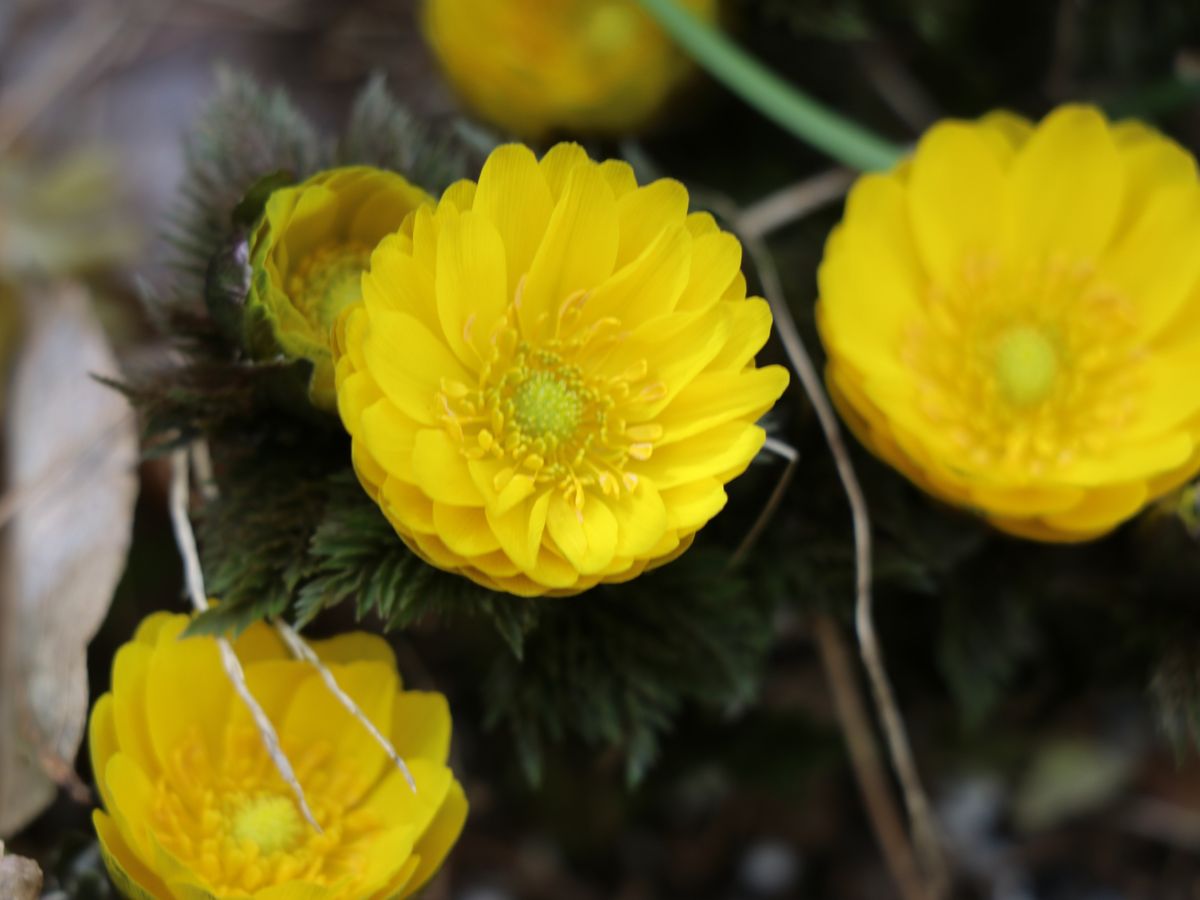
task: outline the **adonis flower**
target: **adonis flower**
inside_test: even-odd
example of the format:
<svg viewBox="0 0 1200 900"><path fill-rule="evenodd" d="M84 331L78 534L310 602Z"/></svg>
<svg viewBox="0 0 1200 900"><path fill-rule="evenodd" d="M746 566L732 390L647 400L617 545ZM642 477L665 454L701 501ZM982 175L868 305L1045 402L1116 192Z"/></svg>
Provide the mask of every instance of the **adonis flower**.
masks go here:
<svg viewBox="0 0 1200 900"><path fill-rule="evenodd" d="M688 60L634 0L424 0L424 31L449 79L468 105L484 118L523 137L536 138L561 130L577 133L623 133L643 125L659 111L676 88L693 72ZM681 5L710 22L717 17L718 0L682 0Z"/></svg>
<svg viewBox="0 0 1200 900"><path fill-rule="evenodd" d="M392 653L383 639L357 632L313 644L340 684L406 760L417 785L416 793L360 724L334 698L313 666L291 658L271 628L256 623L235 644L250 689L274 724L321 831L312 828L273 765L247 709L234 694L220 661L214 638L180 638L188 617L159 613L149 616L115 658L112 691L99 699L91 714L90 741L93 768L106 811L93 814L102 852L115 884L129 898L310 898L314 900L361 900L410 896L436 872L461 829L467 812L463 792L445 763L450 737L449 711L442 695L401 691Z"/></svg>
<svg viewBox="0 0 1200 900"><path fill-rule="evenodd" d="M829 357L828 379L846 417L865 444L923 488L950 502L975 509L1006 531L1045 541L1078 541L1103 534L1200 470L1200 229L1200 185L1193 157L1167 138L1135 122L1110 124L1096 109L1068 105L1036 125L1002 112L975 122L942 122L925 135L912 158L890 173L863 176L850 194L844 221L831 236L820 272L819 326Z"/></svg>
<svg viewBox="0 0 1200 900"><path fill-rule="evenodd" d="M353 459L361 481L408 545L427 561L493 588L519 594L576 593L603 581L623 581L677 556L727 501L723 485L743 471L763 444L764 432L754 423L784 391L788 374L779 367L755 368L754 357L768 337L772 319L765 301L746 298L739 243L705 214L688 214L687 190L669 179L638 187L628 164L592 162L576 144L559 144L539 162L525 146L507 145L491 153L478 182L452 185L435 209L422 207L377 248L363 282L363 301L340 319L335 346L339 411L353 439Z"/></svg>
<svg viewBox="0 0 1200 900"><path fill-rule="evenodd" d="M250 248L252 269L251 287L245 311L245 337L251 353L262 360L282 356L310 361L314 367L306 389L313 405L332 412L336 407L330 347L330 330L342 310L359 298L360 279L375 246L381 238L397 229L408 213L422 203L432 202L428 195L395 173L368 167L349 167L322 171L300 184L273 191L253 235Z"/></svg>

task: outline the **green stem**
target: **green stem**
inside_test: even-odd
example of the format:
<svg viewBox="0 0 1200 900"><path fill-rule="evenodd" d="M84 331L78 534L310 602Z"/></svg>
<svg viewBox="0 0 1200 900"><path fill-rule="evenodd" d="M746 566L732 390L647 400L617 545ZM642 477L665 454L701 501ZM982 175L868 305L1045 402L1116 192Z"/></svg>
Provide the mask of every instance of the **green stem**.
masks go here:
<svg viewBox="0 0 1200 900"><path fill-rule="evenodd" d="M658 21L680 46L714 77L756 109L796 136L849 167L865 170L888 169L905 154L901 148L830 110L785 81L730 41L723 33L700 20L673 0L638 0L644 9Z"/></svg>

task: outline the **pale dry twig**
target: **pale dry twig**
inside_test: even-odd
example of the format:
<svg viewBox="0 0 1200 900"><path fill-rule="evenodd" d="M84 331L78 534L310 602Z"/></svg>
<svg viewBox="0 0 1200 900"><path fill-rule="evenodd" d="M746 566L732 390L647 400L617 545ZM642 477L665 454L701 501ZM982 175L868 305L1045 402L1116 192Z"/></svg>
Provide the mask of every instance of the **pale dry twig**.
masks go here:
<svg viewBox="0 0 1200 900"><path fill-rule="evenodd" d="M189 489L189 455L186 448L174 452L171 461L171 479L169 497L170 517L184 567L185 579L191 603L197 612L204 612L208 605L196 540L188 515ZM322 831L309 806L304 792L286 755L282 749L277 732L261 706L250 691L240 662L228 639L219 636L217 640L223 666L236 692L251 714L268 754L280 775L292 790L301 813L318 833Z"/></svg>

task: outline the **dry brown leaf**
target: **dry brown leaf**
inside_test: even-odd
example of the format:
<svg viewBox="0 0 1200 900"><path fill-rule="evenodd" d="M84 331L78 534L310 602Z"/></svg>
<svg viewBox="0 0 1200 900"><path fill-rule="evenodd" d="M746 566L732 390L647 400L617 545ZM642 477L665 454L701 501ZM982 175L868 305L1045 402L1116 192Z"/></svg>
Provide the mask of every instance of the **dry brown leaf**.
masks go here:
<svg viewBox="0 0 1200 900"><path fill-rule="evenodd" d="M84 732L88 703L86 647L107 612L128 551L137 487L137 436L133 414L123 397L94 380L93 375L117 376L115 361L82 287L66 284L28 292L21 300L25 327L12 374L4 424L5 495L0 501L0 640L0 838L15 832L51 803L58 785L81 788L72 766Z"/></svg>

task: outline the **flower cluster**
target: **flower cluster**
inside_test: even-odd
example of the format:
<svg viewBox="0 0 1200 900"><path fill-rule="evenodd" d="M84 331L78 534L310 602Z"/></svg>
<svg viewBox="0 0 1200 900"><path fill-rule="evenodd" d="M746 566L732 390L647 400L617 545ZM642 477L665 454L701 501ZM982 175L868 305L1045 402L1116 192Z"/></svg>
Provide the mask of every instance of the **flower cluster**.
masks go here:
<svg viewBox="0 0 1200 900"><path fill-rule="evenodd" d="M359 900L406 897L419 890L438 869L466 819L466 802L461 788L446 765L451 726L447 704L441 695L401 690L392 651L381 638L361 633L345 634L313 646L343 687L405 759L416 783L415 793L375 741L334 698L312 665L291 659L280 638L264 623L252 626L234 643L250 688L276 728L321 831L311 828L273 765L250 714L234 694L213 638L180 639L188 617L157 612L146 619L114 660L112 691L101 697L92 711L89 734L93 768L106 811L93 815L103 855L115 883L129 898L311 898L315 900Z"/></svg>
<svg viewBox="0 0 1200 900"><path fill-rule="evenodd" d="M423 17L425 34L446 74L465 102L484 118L525 138L538 138L554 132L621 134L647 124L692 71L691 63L633 0L424 0ZM718 0L682 0L681 5L709 22L717 19Z"/></svg>
<svg viewBox="0 0 1200 900"><path fill-rule="evenodd" d="M844 220L830 237L819 273L819 327L829 358L828 381L846 419L867 446L930 493L980 512L1005 531L1046 541L1079 541L1103 534L1200 470L1200 317L1200 184L1194 159L1172 141L1138 123L1109 124L1094 108L1067 105L1036 125L1002 112L977 121L940 123L923 138L911 158L889 173L861 177L849 197Z"/></svg>
<svg viewBox="0 0 1200 900"><path fill-rule="evenodd" d="M783 392L789 377L781 367L756 368L754 358L768 337L772 319L765 301L746 297L739 243L705 214L689 214L687 190L667 179L639 188L628 164L594 162L575 144L560 144L540 161L524 146L504 146L491 154L477 183L461 182L448 190L436 208L421 207L374 251L361 302L341 318L336 335L336 380L340 414L353 439L353 461L361 481L409 546L429 563L514 594L576 593L604 581L623 581L679 555L726 501L724 484L744 471L765 440L757 420Z"/></svg>

